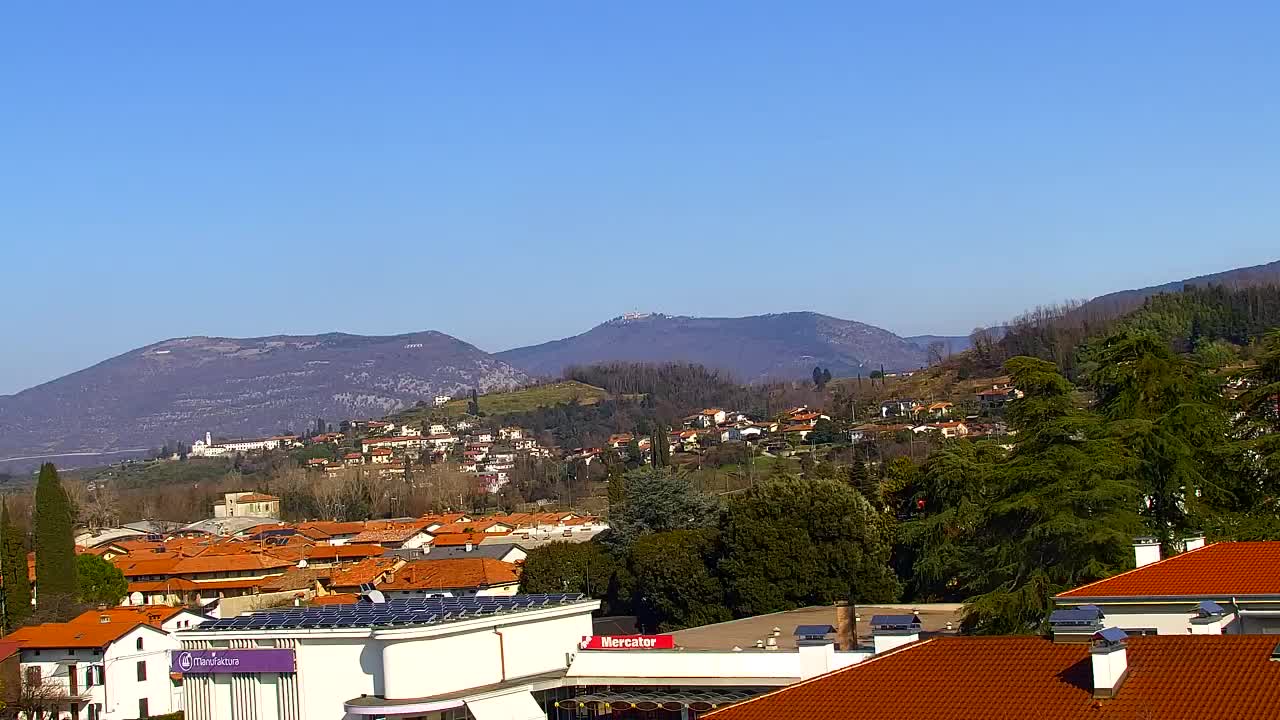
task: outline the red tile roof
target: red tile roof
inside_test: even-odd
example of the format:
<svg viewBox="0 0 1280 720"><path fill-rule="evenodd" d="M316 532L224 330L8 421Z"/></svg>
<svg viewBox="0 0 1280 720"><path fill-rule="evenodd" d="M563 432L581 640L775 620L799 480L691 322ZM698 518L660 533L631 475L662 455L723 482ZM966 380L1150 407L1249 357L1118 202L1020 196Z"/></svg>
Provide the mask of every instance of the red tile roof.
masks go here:
<svg viewBox="0 0 1280 720"><path fill-rule="evenodd" d="M279 497L267 494L257 493L253 493L236 498L236 503L266 502L279 501Z"/></svg>
<svg viewBox="0 0 1280 720"><path fill-rule="evenodd" d="M1253 595L1280 595L1280 542L1224 542L1213 544L1062 593L1057 597L1066 598L1138 597L1188 597L1211 596L1223 597Z"/></svg>
<svg viewBox="0 0 1280 720"><path fill-rule="evenodd" d="M80 623L76 622L60 623L49 623L24 627L6 636L4 640L18 643L23 649L70 648L102 648L126 635L135 628L146 623L136 621L123 621L103 623Z"/></svg>
<svg viewBox="0 0 1280 720"><path fill-rule="evenodd" d="M1280 717L1280 664L1269 659L1277 640L1273 636L1228 635L1224 636L1154 636L1129 638L1127 651L1129 672L1113 699L1093 699L1089 647L1085 644L1056 644L1036 637L940 637L896 650L852 666L710 713L706 720L978 720L1196 720L1210 718L1253 720Z"/></svg>
<svg viewBox="0 0 1280 720"><path fill-rule="evenodd" d="M491 587L497 585L508 585L519 581L515 565L490 558L459 558L461 559L423 560L408 563L393 573L393 578L378 587L382 590L441 590L446 589Z"/></svg>
<svg viewBox="0 0 1280 720"><path fill-rule="evenodd" d="M353 564L334 569L329 579L328 585L332 588L342 588L357 587L361 585L374 582L384 574L403 564L403 560L396 558L377 557L369 558Z"/></svg>
<svg viewBox="0 0 1280 720"><path fill-rule="evenodd" d="M140 606L119 606L98 610L89 610L68 621L72 623L93 624L101 624L101 619L104 615L110 618L110 622L135 624L143 623L159 628L163 622L184 611L185 608L160 605L142 605Z"/></svg>

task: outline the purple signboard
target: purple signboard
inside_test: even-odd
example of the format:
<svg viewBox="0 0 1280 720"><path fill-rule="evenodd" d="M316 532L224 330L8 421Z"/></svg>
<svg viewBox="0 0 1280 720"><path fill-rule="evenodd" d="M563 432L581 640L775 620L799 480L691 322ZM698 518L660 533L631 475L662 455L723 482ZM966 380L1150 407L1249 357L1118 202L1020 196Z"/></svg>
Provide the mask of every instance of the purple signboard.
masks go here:
<svg viewBox="0 0 1280 720"><path fill-rule="evenodd" d="M252 649L232 650L221 649L217 650L188 650L171 652L171 672L201 674L228 673L255 673L264 672L291 673L295 671L295 658L293 649Z"/></svg>

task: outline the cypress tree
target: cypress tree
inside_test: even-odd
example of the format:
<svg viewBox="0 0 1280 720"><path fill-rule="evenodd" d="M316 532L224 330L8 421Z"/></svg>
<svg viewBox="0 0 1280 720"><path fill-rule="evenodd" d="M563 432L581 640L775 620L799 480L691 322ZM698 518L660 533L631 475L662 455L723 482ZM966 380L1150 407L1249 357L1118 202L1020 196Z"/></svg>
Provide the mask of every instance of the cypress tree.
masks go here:
<svg viewBox="0 0 1280 720"><path fill-rule="evenodd" d="M58 602L55 598L74 599L77 594L78 580L72 528L72 517L69 499L60 483L53 463L44 463L40 470L36 492L35 544L36 562L36 577L39 596L37 602L48 600Z"/></svg>
<svg viewBox="0 0 1280 720"><path fill-rule="evenodd" d="M4 604L3 623L5 632L11 632L22 625L31 612L31 587L27 569L26 553L23 545L21 532L11 524L6 503L0 503L0 575L3 581L3 598Z"/></svg>

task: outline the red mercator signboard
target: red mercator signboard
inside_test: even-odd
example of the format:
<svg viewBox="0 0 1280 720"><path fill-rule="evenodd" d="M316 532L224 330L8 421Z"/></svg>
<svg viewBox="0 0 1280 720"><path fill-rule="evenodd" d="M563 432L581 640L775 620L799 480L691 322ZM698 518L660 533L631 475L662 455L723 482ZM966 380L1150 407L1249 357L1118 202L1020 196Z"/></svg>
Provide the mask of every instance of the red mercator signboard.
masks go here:
<svg viewBox="0 0 1280 720"><path fill-rule="evenodd" d="M579 647L584 650L665 650L674 649L674 637L670 635L606 635L602 636L584 636Z"/></svg>

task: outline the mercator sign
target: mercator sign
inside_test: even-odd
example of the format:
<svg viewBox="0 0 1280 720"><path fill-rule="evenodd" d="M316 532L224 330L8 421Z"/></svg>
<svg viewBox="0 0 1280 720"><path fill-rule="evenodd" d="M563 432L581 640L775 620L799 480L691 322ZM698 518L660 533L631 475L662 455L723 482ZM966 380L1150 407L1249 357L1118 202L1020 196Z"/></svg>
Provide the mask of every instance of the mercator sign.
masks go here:
<svg viewBox="0 0 1280 720"><path fill-rule="evenodd" d="M670 635L604 635L605 636L584 636L579 648L585 650L665 650L674 649L674 637Z"/></svg>

